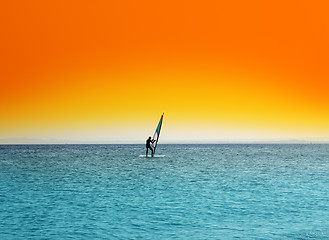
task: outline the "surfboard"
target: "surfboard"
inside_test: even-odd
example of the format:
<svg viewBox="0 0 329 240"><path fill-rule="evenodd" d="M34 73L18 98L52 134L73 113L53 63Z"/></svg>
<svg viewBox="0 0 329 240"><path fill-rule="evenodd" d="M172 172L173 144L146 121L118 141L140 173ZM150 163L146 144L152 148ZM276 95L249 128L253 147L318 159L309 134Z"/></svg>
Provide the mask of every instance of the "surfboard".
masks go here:
<svg viewBox="0 0 329 240"><path fill-rule="evenodd" d="M154 155L153 157L159 158L162 157L166 157L166 155ZM139 155L139 157L145 157L147 156L145 155ZM146 157L151 158L153 156L149 155Z"/></svg>

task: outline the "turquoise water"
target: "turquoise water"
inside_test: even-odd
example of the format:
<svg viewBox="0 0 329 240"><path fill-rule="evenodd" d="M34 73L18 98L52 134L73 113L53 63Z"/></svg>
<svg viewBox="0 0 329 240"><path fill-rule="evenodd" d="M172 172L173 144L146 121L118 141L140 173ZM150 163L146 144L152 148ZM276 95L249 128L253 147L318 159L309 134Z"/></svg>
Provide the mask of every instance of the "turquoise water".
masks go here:
<svg viewBox="0 0 329 240"><path fill-rule="evenodd" d="M165 158L139 158L139 154L144 154L144 145L0 145L0 239L158 239L329 239L329 145L159 145L157 154L166 154Z"/></svg>

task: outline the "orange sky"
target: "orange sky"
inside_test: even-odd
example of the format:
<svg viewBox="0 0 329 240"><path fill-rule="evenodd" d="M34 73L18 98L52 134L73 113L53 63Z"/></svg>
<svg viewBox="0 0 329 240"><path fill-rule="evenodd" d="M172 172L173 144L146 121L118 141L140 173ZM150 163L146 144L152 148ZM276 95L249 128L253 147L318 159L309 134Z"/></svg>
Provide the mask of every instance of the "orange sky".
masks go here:
<svg viewBox="0 0 329 240"><path fill-rule="evenodd" d="M1 31L0 36L0 77L1 81L0 96L1 115L0 124L1 138L50 138L88 140L139 140L152 133L162 112L166 112L164 124L163 139L169 141L195 139L209 139L298 138L303 139L324 138L329 139L329 70L329 3L325 1L240 1L37 1L1 1L0 6Z"/></svg>

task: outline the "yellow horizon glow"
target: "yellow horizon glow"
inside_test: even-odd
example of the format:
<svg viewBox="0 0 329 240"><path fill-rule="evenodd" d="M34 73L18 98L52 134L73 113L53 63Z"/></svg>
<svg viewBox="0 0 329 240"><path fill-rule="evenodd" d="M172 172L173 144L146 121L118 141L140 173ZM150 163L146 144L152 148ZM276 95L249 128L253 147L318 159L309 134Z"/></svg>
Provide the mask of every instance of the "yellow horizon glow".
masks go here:
<svg viewBox="0 0 329 240"><path fill-rule="evenodd" d="M138 134L148 135L152 133L162 112L165 112L164 131L161 137L168 141L185 141L201 139L220 140L239 139L239 133L241 139L293 139L322 138L328 136L329 130L328 122L329 114L321 105L316 108L300 95L292 94L288 91L272 84L276 82L275 77L264 74L254 74L222 70L221 72L199 71L180 72L176 70L166 71L156 69L148 72L145 69L124 74L120 73L104 74L97 73L73 74L58 77L48 80L56 83L60 78L64 85L55 86L48 93L44 93L40 103L40 96L33 99L28 99L21 107L20 111L8 112L8 119L1 119L3 138L29 136L39 138L80 139L88 142L88 137L94 141L98 139L115 141L115 135L119 139L136 141ZM63 87L68 82L71 87ZM148 87L141 88L152 84L152 88ZM281 81L283 76L277 76ZM108 137L101 133L105 131ZM63 132L59 136L56 132Z"/></svg>

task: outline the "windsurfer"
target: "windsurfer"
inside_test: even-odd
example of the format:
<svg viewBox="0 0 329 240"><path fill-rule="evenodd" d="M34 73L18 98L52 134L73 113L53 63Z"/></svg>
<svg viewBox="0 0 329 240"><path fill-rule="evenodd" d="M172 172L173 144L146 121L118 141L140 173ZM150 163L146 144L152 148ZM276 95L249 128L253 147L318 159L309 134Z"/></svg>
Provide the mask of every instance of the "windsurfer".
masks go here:
<svg viewBox="0 0 329 240"><path fill-rule="evenodd" d="M151 155L153 158L154 152L154 151L151 145L151 143L154 143L155 141L156 140L152 140L151 137L151 135L146 141L146 158L148 155L148 149L152 150L151 151Z"/></svg>

